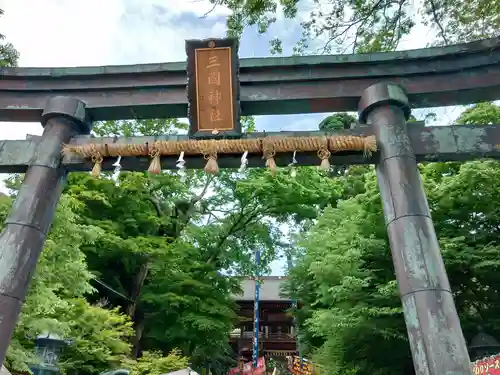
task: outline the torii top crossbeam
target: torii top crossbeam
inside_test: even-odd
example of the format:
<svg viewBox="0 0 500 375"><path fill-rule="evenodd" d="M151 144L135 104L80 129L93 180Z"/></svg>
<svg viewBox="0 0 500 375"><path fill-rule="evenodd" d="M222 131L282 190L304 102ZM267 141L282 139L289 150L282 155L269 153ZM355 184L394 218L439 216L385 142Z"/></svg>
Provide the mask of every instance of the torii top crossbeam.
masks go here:
<svg viewBox="0 0 500 375"><path fill-rule="evenodd" d="M360 97L366 88L382 80L400 84L407 89L409 101L413 108L465 104L498 99L500 90L500 37L466 44L398 52L345 55L239 59L239 70L241 115L263 115L355 111ZM186 85L186 63L166 63L137 65L67 68L5 68L0 70L0 121L38 122L48 98L57 95L77 97L87 103L88 113L92 120L108 120L177 117L186 117L187 110Z"/></svg>

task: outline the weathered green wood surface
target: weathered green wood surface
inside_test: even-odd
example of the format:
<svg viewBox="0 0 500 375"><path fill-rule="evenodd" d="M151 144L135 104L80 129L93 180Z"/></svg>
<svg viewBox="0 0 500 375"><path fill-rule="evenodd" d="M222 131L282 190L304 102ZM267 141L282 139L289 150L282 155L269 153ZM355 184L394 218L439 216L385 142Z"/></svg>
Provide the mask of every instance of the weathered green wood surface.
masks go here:
<svg viewBox="0 0 500 375"><path fill-rule="evenodd" d="M61 149L63 144L68 142L76 134L88 134L91 126L86 123L85 104L72 98L56 97L47 103L40 121L45 130L39 139L37 152L32 154L23 182L17 194L10 213L6 219L0 237L0 365L4 362L6 352L19 314L26 296L31 278L44 245L65 181L67 171L60 166ZM4 154L8 158L18 158L16 154ZM21 148L15 151L22 156L25 150ZM8 145L2 148L9 149Z"/></svg>
<svg viewBox="0 0 500 375"><path fill-rule="evenodd" d="M438 48L371 54L249 59L240 59L241 105L242 115L256 115L310 113L356 110L359 98L365 88L381 81L389 81L406 87L412 108L460 104L467 104L479 101L500 99L500 37L467 44ZM89 115L93 120L109 120L143 118L187 117L186 78L185 63L167 63L124 66L89 67L73 68L0 68L0 121L38 121L45 103L49 97L56 95L76 97L86 102Z"/></svg>
<svg viewBox="0 0 500 375"><path fill-rule="evenodd" d="M409 137L418 162L447 161L462 161L483 158L489 158L500 159L500 125L470 125L426 127L422 125L415 125L409 124L408 129ZM26 140L16 140L0 141L0 173L23 173L28 166L38 163L44 158L44 149L53 142L50 138L30 135ZM87 136L78 136L71 140L70 144L99 143L120 143L124 144L133 143L143 144L153 142L157 140L186 140L186 136L95 138ZM338 153L331 156L330 161L332 165L374 164L377 159L377 154L367 159L360 153ZM121 160L122 170L131 170L142 171L147 170L150 160L146 157L126 157ZM63 162L68 171L86 171L92 168L91 162L75 155L70 157L64 157ZM220 155L218 161L220 167L229 168L239 168L241 155ZM307 136L324 135L324 132L281 132L279 133L252 133L247 137L260 137L274 135L287 136ZM315 152L310 153L297 153L296 158L299 165L318 165L320 161ZM360 126L354 129L335 134L352 135L369 135L374 134L370 126ZM206 162L202 157L193 157L185 156L187 168L203 168ZM283 153L276 156L277 165L286 166L292 161L292 153ZM174 169L178 156L162 158L162 168L167 169ZM249 167L264 167L261 155L249 155ZM103 165L103 170L111 170L116 158L105 158Z"/></svg>
<svg viewBox="0 0 500 375"><path fill-rule="evenodd" d="M360 115L373 129L380 147L376 169L387 232L407 329L409 342L412 353L415 374L424 375L472 375L471 363L448 279L419 171L416 158L406 122L410 115L408 100L401 88L390 84L379 83L366 89L360 101ZM458 127L441 129L441 134L434 134L436 142L444 150L477 148L485 150L484 137L487 126L479 130L472 128L462 128Z"/></svg>

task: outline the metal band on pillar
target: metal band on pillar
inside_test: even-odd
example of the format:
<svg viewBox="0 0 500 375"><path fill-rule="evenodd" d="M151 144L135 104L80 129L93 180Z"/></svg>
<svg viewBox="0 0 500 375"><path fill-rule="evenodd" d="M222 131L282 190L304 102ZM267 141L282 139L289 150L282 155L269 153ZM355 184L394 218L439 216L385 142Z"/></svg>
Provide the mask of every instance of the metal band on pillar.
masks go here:
<svg viewBox="0 0 500 375"><path fill-rule="evenodd" d="M0 235L0 363L3 363L29 284L45 242L45 238L50 228L55 210L61 193L62 186L66 173L60 166L62 144L68 142L73 135L90 133L90 123L86 117L85 104L77 99L65 97L53 97L48 101L42 116L43 134L40 138L39 151L37 157L27 169L23 183L18 193L10 214L6 220L4 228Z"/></svg>
<svg viewBox="0 0 500 375"><path fill-rule="evenodd" d="M376 167L387 230L404 312L416 374L435 375L449 374L460 375L470 375L472 370L470 361L440 250L414 154L406 131L406 122L410 115L410 108L406 94L401 87L391 84L375 84L364 91L359 106L359 120L372 125L379 144L379 160Z"/></svg>

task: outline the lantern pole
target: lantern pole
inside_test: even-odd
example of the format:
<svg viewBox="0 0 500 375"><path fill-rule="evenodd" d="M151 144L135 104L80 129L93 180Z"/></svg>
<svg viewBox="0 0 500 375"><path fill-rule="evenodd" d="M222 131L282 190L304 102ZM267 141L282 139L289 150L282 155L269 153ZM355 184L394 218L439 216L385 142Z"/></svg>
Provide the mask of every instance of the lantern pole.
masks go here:
<svg viewBox="0 0 500 375"><path fill-rule="evenodd" d="M260 258L261 254L260 249L256 251L255 257L257 268L255 283L254 310L254 331L253 354L253 367L255 370L258 366L259 350L259 326L260 320L259 322L260 302Z"/></svg>
<svg viewBox="0 0 500 375"><path fill-rule="evenodd" d="M299 326L298 321L296 316L294 316L293 323L295 327L296 342L298 354L299 354L300 362L300 366L302 369L303 360L301 346L299 336ZM287 266L289 272L293 267L293 263L291 254L287 254ZM298 307L298 303L296 299L292 299L292 307L296 313Z"/></svg>

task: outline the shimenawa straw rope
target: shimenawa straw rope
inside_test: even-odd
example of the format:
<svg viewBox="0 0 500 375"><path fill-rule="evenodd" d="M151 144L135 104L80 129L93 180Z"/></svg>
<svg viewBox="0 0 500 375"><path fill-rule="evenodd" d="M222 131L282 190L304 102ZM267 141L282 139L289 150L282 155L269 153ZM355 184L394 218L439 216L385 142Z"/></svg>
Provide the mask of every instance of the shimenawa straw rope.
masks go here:
<svg viewBox="0 0 500 375"><path fill-rule="evenodd" d="M217 156L221 154L237 154L247 152L251 154L261 154L266 161L266 165L274 176L278 168L274 159L276 153L291 152L306 152L317 151L318 156L321 160L320 168L326 170L330 168L329 158L332 153L344 151L362 151L365 156L370 156L372 152L377 150L376 140L374 136L363 137L357 136L315 136L311 137L271 137L248 139L200 140L172 141L157 141L152 144L125 144L113 143L109 144L91 143L80 145L67 144L62 148L65 155L76 154L92 160L94 164L91 174L98 176L101 171L103 158L107 157L128 156L149 156L152 160L148 171L152 173L161 173L160 157L168 155L178 155L182 152L186 155L203 155L207 162L205 169L206 173L219 174L219 168L217 162Z"/></svg>

